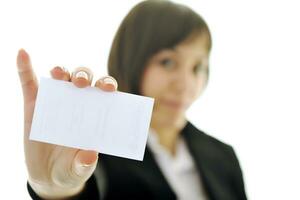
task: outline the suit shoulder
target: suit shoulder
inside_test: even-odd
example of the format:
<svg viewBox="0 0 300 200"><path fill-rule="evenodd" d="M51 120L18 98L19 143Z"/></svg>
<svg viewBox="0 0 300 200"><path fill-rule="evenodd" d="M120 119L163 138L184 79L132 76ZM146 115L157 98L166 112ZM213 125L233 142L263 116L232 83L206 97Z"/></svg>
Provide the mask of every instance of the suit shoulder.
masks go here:
<svg viewBox="0 0 300 200"><path fill-rule="evenodd" d="M234 153L234 151L231 145L224 142L206 133L189 122L189 130L193 135L194 138L199 141L199 144L201 141L201 144L206 146L208 150L209 149L211 150L213 149L223 154L228 154L226 155L232 157Z"/></svg>

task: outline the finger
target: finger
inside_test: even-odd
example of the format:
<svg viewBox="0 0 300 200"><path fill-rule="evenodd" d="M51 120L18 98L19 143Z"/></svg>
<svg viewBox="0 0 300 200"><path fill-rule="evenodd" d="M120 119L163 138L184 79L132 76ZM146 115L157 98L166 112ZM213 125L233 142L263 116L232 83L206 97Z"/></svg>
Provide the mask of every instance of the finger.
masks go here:
<svg viewBox="0 0 300 200"><path fill-rule="evenodd" d="M52 179L55 185L64 187L65 188L75 188L81 185L86 182L93 173L96 167L98 159L98 153L94 151L82 150L78 150L74 152L73 148L67 148L62 150L59 157L56 158L52 170L52 175L53 175Z"/></svg>
<svg viewBox="0 0 300 200"><path fill-rule="evenodd" d="M96 81L95 86L105 91L116 91L118 87L118 83L117 82L113 77L110 76L106 76L101 78Z"/></svg>
<svg viewBox="0 0 300 200"><path fill-rule="evenodd" d="M50 73L53 79L60 80L69 81L70 79L70 74L66 68L58 66L54 67L50 72Z"/></svg>
<svg viewBox="0 0 300 200"><path fill-rule="evenodd" d="M77 153L76 157L75 158L76 162L77 162L81 165L87 166L91 165L96 162L96 161L98 157L98 153L95 151L83 150L79 150Z"/></svg>
<svg viewBox="0 0 300 200"><path fill-rule="evenodd" d="M94 171L96 167L98 159L98 153L94 151L83 150L79 150L76 155L73 162L72 171L71 175L74 175L74 180L76 181L77 179L79 183L81 181L83 182L87 181Z"/></svg>
<svg viewBox="0 0 300 200"><path fill-rule="evenodd" d="M71 76L71 80L77 87L82 88L86 87L91 85L92 81L93 75L92 71L88 68L84 67L77 67L73 72Z"/></svg>
<svg viewBox="0 0 300 200"><path fill-rule="evenodd" d="M35 74L31 65L31 63L29 55L24 49L20 49L17 56L17 66L20 82L21 82L24 99L25 102L28 102L34 100L36 97L38 86L38 82Z"/></svg>

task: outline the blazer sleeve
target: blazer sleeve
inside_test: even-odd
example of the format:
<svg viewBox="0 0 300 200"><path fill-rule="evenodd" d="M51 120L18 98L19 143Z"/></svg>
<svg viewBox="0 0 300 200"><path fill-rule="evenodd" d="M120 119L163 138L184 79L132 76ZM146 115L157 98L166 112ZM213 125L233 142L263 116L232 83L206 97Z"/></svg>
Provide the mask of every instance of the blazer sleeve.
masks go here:
<svg viewBox="0 0 300 200"><path fill-rule="evenodd" d="M99 191L97 188L96 179L94 175L95 174L93 174L86 183L86 185L83 191L78 195L70 199L71 200L85 200L90 199L97 200L101 200L100 197ZM33 190L28 182L27 183L27 187L29 194L33 200L44 200L38 196Z"/></svg>
<svg viewBox="0 0 300 200"><path fill-rule="evenodd" d="M232 183L236 191L235 191L238 197L238 199L245 200L247 199L243 177L242 171L237 157L235 152L233 148L230 145L230 150L232 159L232 163L234 167L233 178Z"/></svg>

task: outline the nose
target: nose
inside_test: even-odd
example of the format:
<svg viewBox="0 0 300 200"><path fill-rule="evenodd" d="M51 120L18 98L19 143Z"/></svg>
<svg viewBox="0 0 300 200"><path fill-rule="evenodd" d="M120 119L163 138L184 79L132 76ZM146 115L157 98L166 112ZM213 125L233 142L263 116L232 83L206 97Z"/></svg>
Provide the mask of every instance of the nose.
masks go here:
<svg viewBox="0 0 300 200"><path fill-rule="evenodd" d="M184 92L189 93L192 89L194 87L193 84L193 75L190 71L186 70L180 70L176 73L176 77L175 81L174 86L177 92L183 93Z"/></svg>

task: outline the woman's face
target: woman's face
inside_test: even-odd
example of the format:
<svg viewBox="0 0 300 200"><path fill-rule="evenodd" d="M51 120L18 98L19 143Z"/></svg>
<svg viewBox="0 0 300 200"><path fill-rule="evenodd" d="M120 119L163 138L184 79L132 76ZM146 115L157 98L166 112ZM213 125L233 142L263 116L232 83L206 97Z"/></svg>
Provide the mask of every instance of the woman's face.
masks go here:
<svg viewBox="0 0 300 200"><path fill-rule="evenodd" d="M201 94L205 87L208 76L208 59L209 53L207 47L206 37L200 36L195 36L180 43L172 49L165 49L160 51L148 60L143 77L141 87L141 93L143 95L155 98L155 101L152 118L152 122L154 122L160 126L177 126L185 120L185 112L188 108L197 98Z"/></svg>

